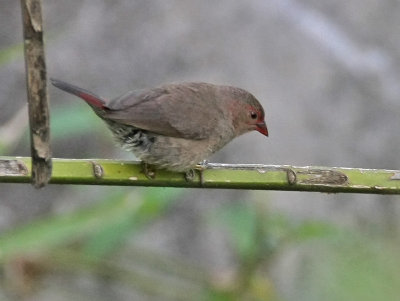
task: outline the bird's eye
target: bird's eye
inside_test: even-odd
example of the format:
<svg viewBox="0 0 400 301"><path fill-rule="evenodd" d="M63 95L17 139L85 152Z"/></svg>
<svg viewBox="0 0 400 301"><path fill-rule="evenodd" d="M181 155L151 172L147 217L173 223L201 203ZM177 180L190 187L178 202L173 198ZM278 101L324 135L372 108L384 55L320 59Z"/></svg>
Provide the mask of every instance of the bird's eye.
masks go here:
<svg viewBox="0 0 400 301"><path fill-rule="evenodd" d="M257 113L253 112L252 113L251 111L250 116L252 119L257 119L258 117Z"/></svg>

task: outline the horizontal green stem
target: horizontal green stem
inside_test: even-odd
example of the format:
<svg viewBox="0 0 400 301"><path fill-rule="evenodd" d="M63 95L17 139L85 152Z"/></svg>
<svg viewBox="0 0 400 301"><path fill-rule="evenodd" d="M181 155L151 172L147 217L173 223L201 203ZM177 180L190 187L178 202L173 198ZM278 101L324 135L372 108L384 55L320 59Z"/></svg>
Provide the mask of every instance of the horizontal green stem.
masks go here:
<svg viewBox="0 0 400 301"><path fill-rule="evenodd" d="M302 191L364 193L387 194L400 194L400 170L394 170L349 168L325 167L299 167L284 165L238 164L224 164L208 163L202 171L196 170L192 179L188 181L185 174L163 170L157 170L154 179L148 179L143 172L141 162L134 162L98 159L59 159L53 158L53 172L50 183L55 184L115 185L136 186L151 186L207 188L246 189ZM17 183L31 183L31 159L27 157L0 157L0 182Z"/></svg>

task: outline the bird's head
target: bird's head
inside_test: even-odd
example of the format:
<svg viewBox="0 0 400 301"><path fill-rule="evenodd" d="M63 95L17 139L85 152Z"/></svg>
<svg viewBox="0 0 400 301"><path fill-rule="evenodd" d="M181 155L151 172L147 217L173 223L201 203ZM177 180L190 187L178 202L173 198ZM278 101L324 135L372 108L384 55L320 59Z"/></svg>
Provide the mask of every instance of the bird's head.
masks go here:
<svg viewBox="0 0 400 301"><path fill-rule="evenodd" d="M250 93L242 89L233 87L226 87L227 91L229 95L230 102L229 109L232 117L232 121L236 134L239 135L243 134L247 132L255 130L268 137L268 130L265 121L265 115L264 110L259 101Z"/></svg>

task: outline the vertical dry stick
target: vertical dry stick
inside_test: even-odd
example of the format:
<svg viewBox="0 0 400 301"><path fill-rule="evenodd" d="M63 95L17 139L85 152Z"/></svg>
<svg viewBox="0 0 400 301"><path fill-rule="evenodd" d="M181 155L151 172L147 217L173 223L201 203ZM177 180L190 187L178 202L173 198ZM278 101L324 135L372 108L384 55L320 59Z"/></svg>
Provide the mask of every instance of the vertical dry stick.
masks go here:
<svg viewBox="0 0 400 301"><path fill-rule="evenodd" d="M49 128L49 112L46 79L46 71L43 38L43 33L41 9L41 0L21 0L22 17L23 21L24 35L25 60L28 102L31 138L32 174L32 184L37 188L43 187L50 179L52 166L49 139L50 135Z"/></svg>

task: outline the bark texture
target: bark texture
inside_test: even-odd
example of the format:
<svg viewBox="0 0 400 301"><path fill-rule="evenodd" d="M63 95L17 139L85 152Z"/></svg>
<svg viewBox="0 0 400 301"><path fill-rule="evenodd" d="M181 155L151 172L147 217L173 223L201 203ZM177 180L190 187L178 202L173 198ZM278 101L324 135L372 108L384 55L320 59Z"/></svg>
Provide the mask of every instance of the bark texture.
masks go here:
<svg viewBox="0 0 400 301"><path fill-rule="evenodd" d="M23 23L26 75L30 128L31 145L32 167L32 183L37 189L47 184L51 176L52 167L50 143L49 116L49 110L47 88L45 56L44 52L43 33L41 6L41 0L21 0L22 17Z"/></svg>

